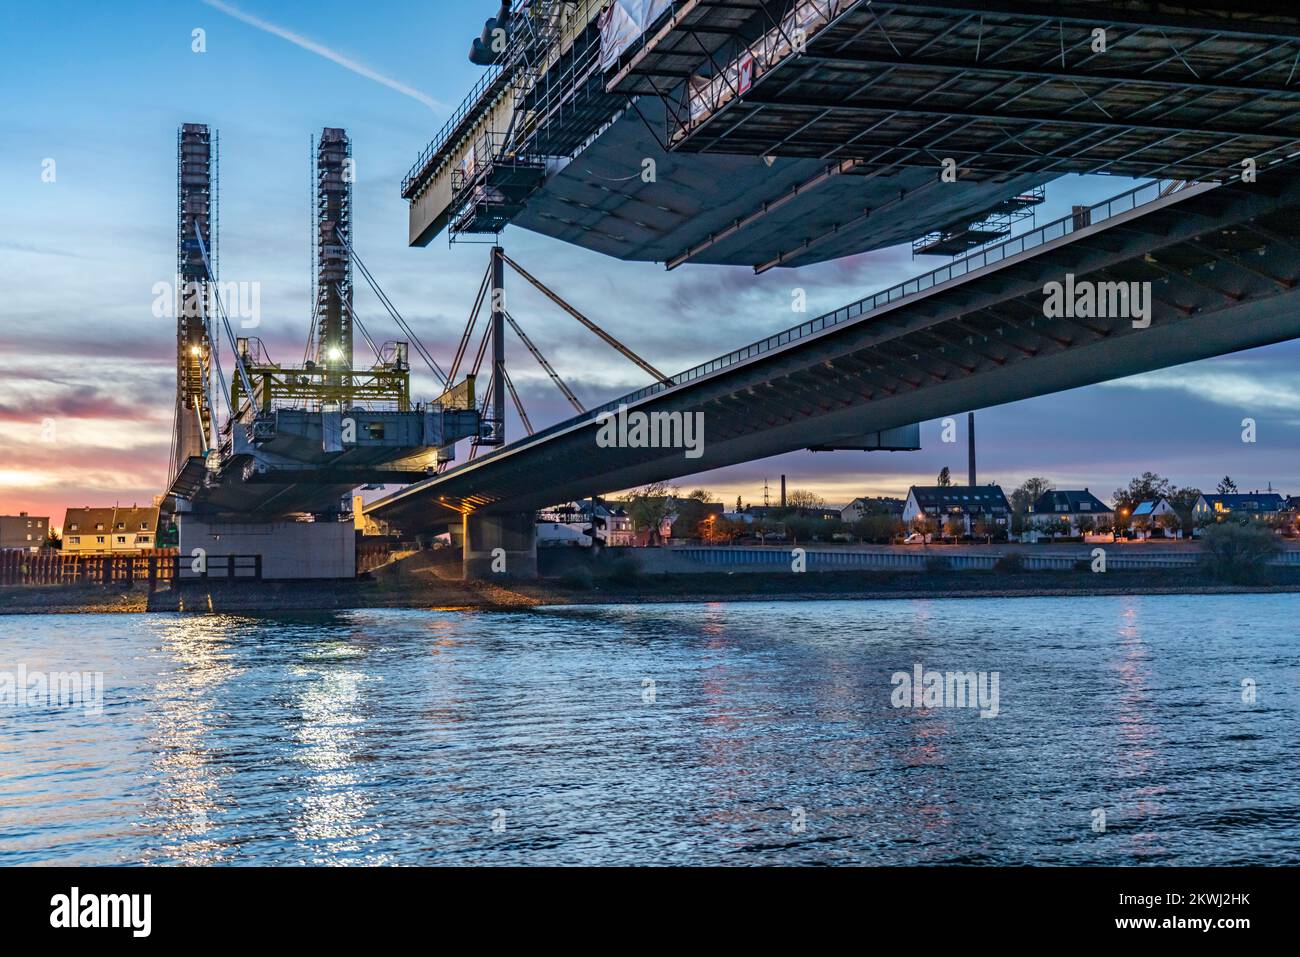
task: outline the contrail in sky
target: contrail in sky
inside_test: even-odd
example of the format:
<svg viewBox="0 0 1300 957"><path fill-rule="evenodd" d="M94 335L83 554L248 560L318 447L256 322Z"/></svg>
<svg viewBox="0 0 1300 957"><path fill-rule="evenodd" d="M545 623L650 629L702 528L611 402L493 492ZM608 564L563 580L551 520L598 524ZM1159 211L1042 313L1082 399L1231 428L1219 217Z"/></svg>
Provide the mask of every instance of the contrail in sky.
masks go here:
<svg viewBox="0 0 1300 957"><path fill-rule="evenodd" d="M424 93L380 73L367 66L297 33L249 14L219 0L202 0L205 4L256 28L282 38L302 48L328 59L350 71L379 83L420 102L435 112L447 113L447 106Z"/></svg>

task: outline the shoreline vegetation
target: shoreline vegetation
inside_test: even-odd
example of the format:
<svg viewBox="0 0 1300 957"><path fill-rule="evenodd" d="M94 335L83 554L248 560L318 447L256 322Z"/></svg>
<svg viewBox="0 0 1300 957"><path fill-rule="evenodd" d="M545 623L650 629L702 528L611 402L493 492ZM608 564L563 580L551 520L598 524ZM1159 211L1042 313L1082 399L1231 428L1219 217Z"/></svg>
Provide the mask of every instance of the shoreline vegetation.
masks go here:
<svg viewBox="0 0 1300 957"><path fill-rule="evenodd" d="M586 569L569 569L559 576L529 580L461 581L459 563L436 562L424 551L390 563L352 582L266 582L190 584L149 594L146 586L25 586L0 589L0 615L169 612L262 614L378 608L450 610L512 610L559 605L695 602L990 598L1171 594L1300 593L1300 568L1274 567L1256 582L1238 584L1198 567L1092 572L1087 570L1025 571L1016 568L962 571L935 569L920 571L866 570L811 572L730 573L726 572L650 573L616 562L602 575Z"/></svg>

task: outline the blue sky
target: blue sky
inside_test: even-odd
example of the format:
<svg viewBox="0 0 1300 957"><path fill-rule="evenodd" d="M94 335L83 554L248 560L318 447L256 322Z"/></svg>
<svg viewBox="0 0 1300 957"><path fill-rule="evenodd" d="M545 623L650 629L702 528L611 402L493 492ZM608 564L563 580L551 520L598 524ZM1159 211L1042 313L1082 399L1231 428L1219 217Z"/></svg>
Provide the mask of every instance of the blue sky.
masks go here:
<svg viewBox="0 0 1300 957"><path fill-rule="evenodd" d="M262 335L274 359L300 360L309 316L309 137L328 125L348 128L356 156L355 229L357 250L424 341L440 359L452 353L485 263L486 247L437 239L426 249L408 249L399 180L479 74L465 53L498 0L348 3L251 0L92 3L11 4L0 40L0 459L0 514L32 509L61 518L64 506L148 500L165 482L174 377L174 324L152 316L153 286L175 273L175 130L184 121L208 123L220 133L221 278L262 284ZM1087 486L1106 495L1143 469L1159 470L1179 484L1210 488L1228 472L1242 489L1272 486L1300 494L1300 347L1287 344L984 411L979 416L981 478L1012 486L1029 475L1045 475L1062 487ZM937 264L899 248L755 278L749 269L691 265L669 273L655 264L624 263L513 228L502 236L509 253L663 370L675 371L792 324L790 291L807 289L810 313L826 311ZM944 464L964 475L964 448L940 444L937 423L925 423L919 454L794 453L681 481L711 489L729 502L760 499L763 480L786 472L792 487L810 488L837 504L860 494L901 494L914 482L929 482ZM645 384L644 375L527 290L515 290L511 309L584 401L592 404ZM568 408L521 346L511 346L512 375L537 427L558 420ZM1040 222L1133 185L1125 179L1075 176L1052 184ZM397 338L370 291L358 286L357 309L378 339ZM1258 444L1240 442L1240 421L1248 415L1259 422ZM413 390L423 399L435 390L431 376L417 374ZM192 52L194 29L205 30L206 53ZM41 180L48 159L55 160L53 183Z"/></svg>

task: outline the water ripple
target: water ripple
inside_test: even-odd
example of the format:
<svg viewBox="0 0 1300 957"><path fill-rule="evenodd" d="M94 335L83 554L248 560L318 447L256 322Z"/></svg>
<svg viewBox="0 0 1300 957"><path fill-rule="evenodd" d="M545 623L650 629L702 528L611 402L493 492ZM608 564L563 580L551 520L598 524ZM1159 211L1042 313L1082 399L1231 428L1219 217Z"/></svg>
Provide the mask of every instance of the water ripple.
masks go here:
<svg viewBox="0 0 1300 957"><path fill-rule="evenodd" d="M587 607L500 614L379 610L302 617L68 616L0 620L0 675L18 670L104 672L103 709L0 705L0 864L527 864L1296 863L1300 858L1300 789L1297 753L1300 672L1291 595L716 604ZM984 720L973 707L892 707L891 674L926 669L999 673L999 714ZM1255 701L1242 700L1244 679L1254 682Z"/></svg>

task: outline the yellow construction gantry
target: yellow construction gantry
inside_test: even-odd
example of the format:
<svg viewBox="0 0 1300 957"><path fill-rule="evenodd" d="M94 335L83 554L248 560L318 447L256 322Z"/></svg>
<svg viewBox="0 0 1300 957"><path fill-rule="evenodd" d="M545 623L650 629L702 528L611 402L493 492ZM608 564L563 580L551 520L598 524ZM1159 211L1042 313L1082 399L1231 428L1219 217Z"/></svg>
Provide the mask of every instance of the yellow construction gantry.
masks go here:
<svg viewBox="0 0 1300 957"><path fill-rule="evenodd" d="M301 367L286 367L271 361L260 339L240 337L237 341L240 356L254 393L247 397L240 376L233 377L231 385L231 407L244 422L277 408L320 410L334 408L364 408L371 411L411 411L407 342L388 342L381 348L378 361L368 369L345 368L341 362L328 359L323 363L308 361Z"/></svg>

